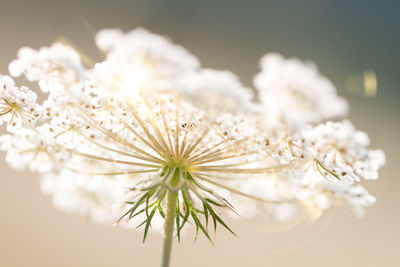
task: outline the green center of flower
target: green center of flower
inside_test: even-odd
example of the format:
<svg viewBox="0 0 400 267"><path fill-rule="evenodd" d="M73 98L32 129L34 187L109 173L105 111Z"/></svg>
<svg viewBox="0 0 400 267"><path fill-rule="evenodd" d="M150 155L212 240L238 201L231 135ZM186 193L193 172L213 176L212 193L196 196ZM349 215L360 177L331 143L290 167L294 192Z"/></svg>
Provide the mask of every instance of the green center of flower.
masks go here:
<svg viewBox="0 0 400 267"><path fill-rule="evenodd" d="M184 170L189 170L191 165L186 159L178 157L172 156L166 162L166 167L169 168L178 168Z"/></svg>

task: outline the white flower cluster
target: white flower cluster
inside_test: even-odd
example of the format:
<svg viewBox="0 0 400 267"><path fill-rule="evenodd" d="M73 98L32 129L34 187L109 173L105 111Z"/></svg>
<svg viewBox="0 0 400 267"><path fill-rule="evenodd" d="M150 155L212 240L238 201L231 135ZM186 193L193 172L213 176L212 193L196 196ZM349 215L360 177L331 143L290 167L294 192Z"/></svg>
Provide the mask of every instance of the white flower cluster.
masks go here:
<svg viewBox="0 0 400 267"><path fill-rule="evenodd" d="M255 86L258 90L260 99L263 103L268 112L273 113L286 123L293 127L298 128L304 127L308 124L315 124L330 119L343 117L347 111L347 102L342 98L337 96L336 88L328 79L320 75L316 66L310 62L304 63L296 59L284 59L280 54L268 54L261 58L260 64L262 71L254 77Z"/></svg>
<svg viewBox="0 0 400 267"><path fill-rule="evenodd" d="M261 61L262 71L254 78L258 94L242 85L239 79L231 72L201 68L199 60L182 47L174 44L168 39L151 33L143 29L136 29L128 33L108 29L100 31L96 37L96 44L105 54L105 60L90 67L82 63L80 54L69 46L58 43L38 51L23 47L9 67L11 76L23 76L29 81L38 83L42 94L46 96L44 103L38 103L37 94L26 87L17 87L10 76L0 76L0 123L6 123L9 133L0 137L1 149L7 152L6 161L14 168L40 172L43 193L53 196L55 206L67 211L88 215L97 222L115 222L122 216L121 224L134 226L152 221L152 230L161 229L165 208L165 195L170 191L178 192L177 211L177 232L189 220L201 227L200 221L208 220L208 214L216 221L223 223L218 214L232 208L240 214L262 214L283 222L310 210L321 211L337 204L347 204L358 214L362 214L364 208L374 203L374 198L360 184L361 179L378 179L378 169L386 162L381 150L368 150L369 140L365 133L357 131L348 120L333 122L327 120L343 118L347 110L347 102L339 97L333 84L319 73L315 66L274 54L265 55Z"/></svg>

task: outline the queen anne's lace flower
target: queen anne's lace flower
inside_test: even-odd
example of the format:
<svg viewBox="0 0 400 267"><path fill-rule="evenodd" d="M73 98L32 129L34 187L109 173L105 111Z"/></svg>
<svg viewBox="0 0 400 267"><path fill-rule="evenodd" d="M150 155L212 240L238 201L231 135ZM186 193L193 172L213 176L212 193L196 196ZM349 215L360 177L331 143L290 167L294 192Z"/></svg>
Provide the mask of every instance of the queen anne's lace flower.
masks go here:
<svg viewBox="0 0 400 267"><path fill-rule="evenodd" d="M336 89L332 83L326 78L320 75L315 65L309 62L303 63L297 59L284 59L280 54L268 54L261 58L260 63L262 71L255 76L254 83L259 92L260 99L265 106L268 112L272 112L286 123L295 128L300 128L305 126L310 123L314 124L334 118L341 117L347 112L347 102L342 98L337 96Z"/></svg>
<svg viewBox="0 0 400 267"><path fill-rule="evenodd" d="M369 141L366 134L355 130L349 121L317 123L344 115L347 106L344 100L337 96L334 86L312 66L305 65L297 60L285 60L279 55L267 55L262 60L262 72L256 76L255 83L259 91L260 102L232 73L201 68L198 59L183 48L162 37L150 33L141 28L125 34L118 30L101 30L95 39L98 46L105 54L105 59L91 68L82 64L78 52L68 46L57 43L50 47L37 50L22 48L17 59L10 64L10 73L14 76L24 75L28 80L38 82L47 99L40 105L36 94L25 87L17 87L9 76L0 76L1 122L7 121L9 133L0 137L1 150L7 151L7 162L14 168L42 172L41 184L43 192L52 196L56 206L65 211L88 215L97 222L116 222L129 227L143 224L146 237L151 222L153 230L162 229L166 210L167 196L175 195L172 206L176 213L176 231L179 239L182 228L191 222L209 238L207 226L209 220L231 230L222 219L221 213L254 215L260 213L283 223L310 209L321 211L339 203L347 204L358 214L362 214L363 208L372 204L375 199L358 183L363 179L377 179L378 169L385 163L384 154L379 150L368 150Z"/></svg>
<svg viewBox="0 0 400 267"><path fill-rule="evenodd" d="M255 112L258 106L252 102L254 95L250 89L244 87L233 73L226 71L220 71L209 69L201 69L203 70L187 72L185 75L181 75L176 84L176 88L183 97L203 108L210 110L216 109L221 112L229 112L234 114L238 112Z"/></svg>
<svg viewBox="0 0 400 267"><path fill-rule="evenodd" d="M66 211L90 216L96 222L108 222L112 224L121 216L120 212L123 207L123 203L119 199L125 198L127 182L123 179L114 179L107 176L96 175L96 176L72 173L68 171L63 171L58 174L50 174L44 175L41 179L41 188L44 194L53 195L53 202L56 207Z"/></svg>
<svg viewBox="0 0 400 267"><path fill-rule="evenodd" d="M316 167L323 175L333 177L337 179L344 179L350 182L359 182L360 178L369 179L376 179L378 176L377 170L384 164L385 160L383 153L379 150L366 150L369 143L369 139L366 133L360 131L356 131L350 121L345 120L341 122L329 122L310 129L302 130L303 146L308 148L310 152L313 156L316 163Z"/></svg>
<svg viewBox="0 0 400 267"><path fill-rule="evenodd" d="M23 75L31 82L39 82L40 89L44 92L56 91L56 89L63 90L70 85L74 84L79 81L80 77L83 73L84 68L79 55L73 48L56 42L53 46L42 48L38 51L28 47L21 48L18 53L18 58L10 63L9 68L10 74L15 77ZM64 88L54 88L60 86Z"/></svg>
<svg viewBox="0 0 400 267"><path fill-rule="evenodd" d="M37 100L37 95L32 91L28 88L24 86L20 87L16 87L14 81L11 77L7 76L0 76L0 125L6 122L7 124L7 129L11 132L17 131L17 127L21 127L22 119L34 125L36 120L39 116Z"/></svg>
<svg viewBox="0 0 400 267"><path fill-rule="evenodd" d="M177 78L185 73L198 69L200 65L198 59L192 55L182 47L174 44L169 40L163 37L150 33L144 29L139 28L125 34L119 30L104 29L100 31L96 37L96 43L100 49L106 53L106 60L96 65L94 69L96 80L109 88L105 91L110 92L114 95L119 92L126 96L138 89L154 90L161 89L169 89L174 86ZM115 91L109 91L114 87Z"/></svg>

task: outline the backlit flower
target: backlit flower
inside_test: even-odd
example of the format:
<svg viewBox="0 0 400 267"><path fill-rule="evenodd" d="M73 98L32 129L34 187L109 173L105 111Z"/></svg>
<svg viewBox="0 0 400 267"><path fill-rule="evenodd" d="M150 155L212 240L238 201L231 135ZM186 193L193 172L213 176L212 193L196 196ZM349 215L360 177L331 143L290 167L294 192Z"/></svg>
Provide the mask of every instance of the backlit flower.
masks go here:
<svg viewBox="0 0 400 267"><path fill-rule="evenodd" d="M150 33L141 28L125 34L118 30L101 30L96 38L97 45L105 54L105 59L92 67L84 66L77 52L70 47L58 43L38 51L28 48L21 49L16 60L10 64L10 74L17 77L23 75L30 81L38 82L41 90L47 97L43 103L38 103L34 92L25 87L17 87L9 76L0 76L1 120L8 124L9 133L0 137L1 150L7 151L6 160L13 168L42 172L41 186L44 193L52 196L55 205L64 210L90 216L96 222L111 223L116 222L129 227L144 226L144 240L152 224L152 230L161 230L168 207L166 202L169 195L176 195L172 206L176 215L175 225L178 238L183 227L191 222L209 238L207 226L211 220L215 228L219 224L232 231L222 219L222 213L254 215L261 213L282 223L311 208L321 211L339 203L345 203L361 215L363 208L372 204L375 199L358 183L363 179L376 179L378 168L384 164L384 155L380 150L368 151L369 140L366 134L355 130L349 121L318 123L344 115L348 104L337 96L334 86L312 66L307 66L296 60L286 60L278 55L268 55L262 59L262 72L255 77L255 84L259 91L260 100L231 72L200 68L199 60L183 48L160 36Z"/></svg>

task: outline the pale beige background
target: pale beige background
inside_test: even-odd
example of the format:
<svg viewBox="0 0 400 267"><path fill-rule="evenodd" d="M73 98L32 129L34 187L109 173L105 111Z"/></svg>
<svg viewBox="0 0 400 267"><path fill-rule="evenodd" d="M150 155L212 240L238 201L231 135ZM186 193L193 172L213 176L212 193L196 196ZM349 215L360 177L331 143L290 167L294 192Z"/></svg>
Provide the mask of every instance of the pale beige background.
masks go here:
<svg viewBox="0 0 400 267"><path fill-rule="evenodd" d="M373 147L383 148L387 156L387 165L382 169L380 181L366 183L367 188L377 197L377 204L367 210L367 216L362 220L357 219L348 211L342 208L329 212L313 225L304 224L282 232L265 224L262 218L230 222L240 237L235 238L220 228L214 247L201 237L195 243L190 235L174 247L172 266L255 266L400 266L399 159L399 79L400 39L398 31L399 19L396 13L400 6L394 1L291 1L230 1L65 1L16 1L0 0L0 73L7 73L7 63L15 57L18 48L27 44L36 48L49 44L59 36L66 36L91 56L96 58L92 37L82 21L81 15L95 28L118 27L127 30L139 26L144 26L155 32L168 35L200 57L204 66L230 69L237 73L246 84L251 84L251 78L257 70L257 60L266 51L277 51L289 56L297 56L304 59L313 59L324 73L340 88L340 93L351 101L351 119L361 129L369 132ZM10 170L4 162L2 153L0 163L0 267L40 266L158 266L161 241L160 235L152 235L142 247L140 233L92 224L84 217L68 215L54 209L49 198L41 195L36 175ZM343 88L346 76L372 68L378 75L378 97L371 99L348 94Z"/></svg>

